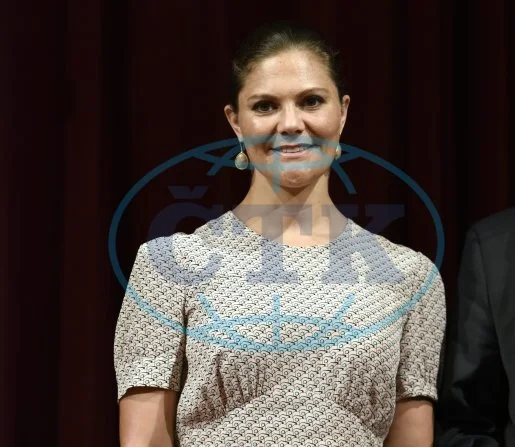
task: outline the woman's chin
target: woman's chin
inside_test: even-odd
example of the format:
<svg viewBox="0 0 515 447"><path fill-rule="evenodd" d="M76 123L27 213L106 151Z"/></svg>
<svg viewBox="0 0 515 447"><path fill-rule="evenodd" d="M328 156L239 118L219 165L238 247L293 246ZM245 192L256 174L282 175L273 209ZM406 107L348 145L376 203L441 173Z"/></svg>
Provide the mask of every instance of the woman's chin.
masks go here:
<svg viewBox="0 0 515 447"><path fill-rule="evenodd" d="M312 171L300 170L292 170L292 171L281 172L280 178L272 178L273 184L283 188L292 189L298 189L307 187L312 184L316 182L320 176L320 173L316 173Z"/></svg>

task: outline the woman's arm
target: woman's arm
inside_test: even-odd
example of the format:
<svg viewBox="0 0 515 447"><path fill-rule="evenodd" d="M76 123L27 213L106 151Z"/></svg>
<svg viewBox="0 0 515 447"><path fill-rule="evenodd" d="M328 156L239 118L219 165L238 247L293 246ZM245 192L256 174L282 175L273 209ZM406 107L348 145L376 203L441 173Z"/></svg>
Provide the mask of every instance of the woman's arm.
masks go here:
<svg viewBox="0 0 515 447"><path fill-rule="evenodd" d="M384 445L390 447L429 447L433 445L433 402L438 398L437 389L437 379L440 356L445 327L446 308L443 282L435 265L425 255L419 254L419 264L414 266L418 276L415 291L416 303L409 311L403 326L400 344L400 359L396 379L396 406L393 421Z"/></svg>
<svg viewBox="0 0 515 447"><path fill-rule="evenodd" d="M430 401L423 399L398 400L396 408L393 422L390 428L389 433L384 443L384 447L431 447L433 444L433 407Z"/></svg>
<svg viewBox="0 0 515 447"><path fill-rule="evenodd" d="M155 238L141 245L138 250L129 279L116 327L114 345L114 361L117 383L117 394L120 414L119 423L120 442L122 447L169 447L174 446L176 410L182 382L186 374L187 363L185 355L186 340L185 317L186 286L176 271L172 271L170 256L172 248L172 238ZM168 323L164 325L163 321L172 322L174 327Z"/></svg>
<svg viewBox="0 0 515 447"><path fill-rule="evenodd" d="M120 401L119 407L120 415L120 447L174 447L176 413L178 397L177 392L151 388L139 387L130 389Z"/></svg>

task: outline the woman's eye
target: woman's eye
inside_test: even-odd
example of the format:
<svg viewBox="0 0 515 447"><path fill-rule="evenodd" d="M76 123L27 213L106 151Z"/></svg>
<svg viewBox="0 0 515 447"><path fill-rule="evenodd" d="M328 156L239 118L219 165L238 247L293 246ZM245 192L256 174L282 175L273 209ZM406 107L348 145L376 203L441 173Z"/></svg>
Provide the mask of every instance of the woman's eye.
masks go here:
<svg viewBox="0 0 515 447"><path fill-rule="evenodd" d="M261 113L265 113L270 112L274 110L274 106L271 102L261 101L257 103L252 107L253 110Z"/></svg>
<svg viewBox="0 0 515 447"><path fill-rule="evenodd" d="M303 102L305 106L309 108L313 108L317 107L323 103L324 101L322 97L315 95L314 95L306 97Z"/></svg>

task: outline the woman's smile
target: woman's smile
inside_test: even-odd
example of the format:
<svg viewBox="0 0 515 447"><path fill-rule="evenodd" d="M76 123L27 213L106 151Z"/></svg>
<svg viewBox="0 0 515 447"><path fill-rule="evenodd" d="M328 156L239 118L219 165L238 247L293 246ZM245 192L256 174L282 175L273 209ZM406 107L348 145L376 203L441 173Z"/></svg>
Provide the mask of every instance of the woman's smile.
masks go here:
<svg viewBox="0 0 515 447"><path fill-rule="evenodd" d="M280 155L281 159L293 159L304 158L308 156L316 150L320 149L319 146L307 144L300 144L296 145L285 145L273 148L272 151L275 156Z"/></svg>

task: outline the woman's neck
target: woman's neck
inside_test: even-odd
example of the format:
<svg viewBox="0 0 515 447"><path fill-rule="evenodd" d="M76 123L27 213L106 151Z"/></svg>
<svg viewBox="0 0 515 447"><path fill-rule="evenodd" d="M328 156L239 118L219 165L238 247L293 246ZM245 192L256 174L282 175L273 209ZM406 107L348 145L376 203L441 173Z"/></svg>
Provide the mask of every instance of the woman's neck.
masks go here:
<svg viewBox="0 0 515 447"><path fill-rule="evenodd" d="M262 181L253 181L245 199L232 211L248 226L257 232L271 239L280 239L289 244L298 245L324 244L338 236L343 230L346 224L346 218L337 208L328 194L328 186L327 177L323 176L315 183L304 188L288 189Z"/></svg>

